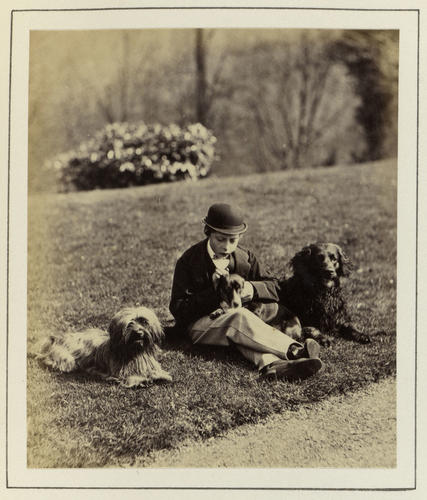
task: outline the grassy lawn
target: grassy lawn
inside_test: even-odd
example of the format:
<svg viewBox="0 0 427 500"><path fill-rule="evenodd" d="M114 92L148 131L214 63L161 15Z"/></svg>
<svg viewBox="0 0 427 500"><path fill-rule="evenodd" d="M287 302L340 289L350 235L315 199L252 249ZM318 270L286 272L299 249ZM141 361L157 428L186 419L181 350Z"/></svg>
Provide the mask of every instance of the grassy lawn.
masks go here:
<svg viewBox="0 0 427 500"><path fill-rule="evenodd" d="M74 467L131 466L137 457L140 464L153 450L175 446L187 438L209 438L244 423L255 422L272 414L355 389L395 373L396 185L396 161L386 161L373 164L205 180L199 183L182 183L114 190L31 197L29 201L28 336L29 353L44 332L74 330L92 326L105 328L113 314L123 306L141 304L153 308L165 325L171 321L168 305L173 270L177 258L185 249L203 237L201 220L210 204L216 201L231 201L240 205L247 215L249 230L242 241L278 276L283 274L287 261L305 244L317 241L331 241L340 244L353 261L355 272L345 285L355 323L365 331L385 330L386 334L375 336L373 344L364 346L340 340L320 354L326 365L322 374L298 383L257 381L257 371L233 349L192 348L167 342L162 365L173 375L174 383L131 390L78 374L59 374L48 371L32 358L28 358L28 466L33 467Z"/></svg>

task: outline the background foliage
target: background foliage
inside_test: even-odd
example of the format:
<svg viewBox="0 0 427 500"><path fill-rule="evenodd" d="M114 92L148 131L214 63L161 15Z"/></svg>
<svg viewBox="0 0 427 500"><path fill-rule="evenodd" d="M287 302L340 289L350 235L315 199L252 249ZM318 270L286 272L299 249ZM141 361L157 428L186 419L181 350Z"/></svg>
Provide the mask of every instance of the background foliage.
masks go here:
<svg viewBox="0 0 427 500"><path fill-rule="evenodd" d="M77 149L58 156L44 164L44 170L51 175L57 175L57 184L59 189L70 190L88 190L86 189L125 187L177 180L195 180L208 175L214 156L215 137L202 124L193 124L183 128L173 124L166 126L156 125L148 126L143 123L111 123L98 132L88 141L81 143Z"/></svg>
<svg viewBox="0 0 427 500"><path fill-rule="evenodd" d="M186 30L32 31L30 41L29 151L29 183L32 190L51 189L54 178L42 169L45 160L78 147L80 143L92 140L95 131L117 122L169 125L175 123L181 127L200 122L218 139L216 146L218 160L212 165L212 173L219 175L243 174L322 165L347 164L395 156L397 145L398 32L387 30L262 30L258 29Z"/></svg>

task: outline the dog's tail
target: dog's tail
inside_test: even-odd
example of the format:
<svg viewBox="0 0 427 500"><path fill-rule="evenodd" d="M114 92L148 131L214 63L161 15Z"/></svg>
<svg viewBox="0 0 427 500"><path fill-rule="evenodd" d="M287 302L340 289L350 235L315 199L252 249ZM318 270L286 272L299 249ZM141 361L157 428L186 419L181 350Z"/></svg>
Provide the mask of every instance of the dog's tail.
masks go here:
<svg viewBox="0 0 427 500"><path fill-rule="evenodd" d="M34 357L48 367L65 373L73 371L77 368L76 360L72 354L61 343L57 342L57 337L53 334L46 336L35 350Z"/></svg>
<svg viewBox="0 0 427 500"><path fill-rule="evenodd" d="M48 334L44 336L44 337L33 342L33 344L28 350L28 357L36 359L43 359L49 351L51 347L55 341L55 334Z"/></svg>

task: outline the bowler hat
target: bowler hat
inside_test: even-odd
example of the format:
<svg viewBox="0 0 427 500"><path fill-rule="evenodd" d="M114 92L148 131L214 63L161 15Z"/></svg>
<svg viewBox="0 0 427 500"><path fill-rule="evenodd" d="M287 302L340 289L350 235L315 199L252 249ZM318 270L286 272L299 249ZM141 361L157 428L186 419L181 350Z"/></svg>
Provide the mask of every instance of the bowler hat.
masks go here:
<svg viewBox="0 0 427 500"><path fill-rule="evenodd" d="M235 235L243 233L247 230L247 225L243 220L243 216L241 210L237 207L232 207L231 205L223 203L216 203L209 208L207 216L201 221L215 231L226 234Z"/></svg>

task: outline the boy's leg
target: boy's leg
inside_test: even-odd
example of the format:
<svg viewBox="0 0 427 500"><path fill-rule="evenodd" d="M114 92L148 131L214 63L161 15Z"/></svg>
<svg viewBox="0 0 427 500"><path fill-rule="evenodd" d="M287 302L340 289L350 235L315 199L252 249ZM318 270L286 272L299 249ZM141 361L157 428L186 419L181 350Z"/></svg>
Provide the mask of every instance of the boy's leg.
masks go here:
<svg viewBox="0 0 427 500"><path fill-rule="evenodd" d="M226 335L228 320L224 321L225 314L215 319L212 319L208 316L204 316L191 325L188 330L191 341L195 344L201 344L222 346L226 346L230 345L230 342Z"/></svg>
<svg viewBox="0 0 427 500"><path fill-rule="evenodd" d="M189 336L194 343L225 346L230 345L230 341L237 345L246 347L256 352L273 354L279 358L286 359L288 350L291 345L300 345L297 341L268 325L262 320L250 311L244 308L238 308L229 311L215 319L205 316L194 323L189 330Z"/></svg>
<svg viewBox="0 0 427 500"><path fill-rule="evenodd" d="M313 375L321 369L322 363L318 357L311 356L292 360L284 360L279 358L273 354L256 352L251 349L239 345L235 345L244 357L251 361L258 367L261 378L284 378L288 380L303 379Z"/></svg>
<svg viewBox="0 0 427 500"><path fill-rule="evenodd" d="M280 360L280 358L274 354L258 352L246 347L240 345L236 345L236 349L247 359L253 363L258 369L258 370L262 370L264 367L269 365L275 362Z"/></svg>
<svg viewBox="0 0 427 500"><path fill-rule="evenodd" d="M230 341L227 336L227 332L229 321L229 319L223 315L222 316L213 320L207 316L200 319L193 325L189 331L189 334L194 344L203 344L225 346L230 345ZM236 347L243 356L250 361L260 370L266 366L280 359L278 356L270 353L259 352L247 347L236 344Z"/></svg>
<svg viewBox="0 0 427 500"><path fill-rule="evenodd" d="M243 356L256 365L262 376L284 377L288 379L303 378L313 375L321 368L322 364L317 357L317 350L312 357L310 351L300 359L296 359L294 355L294 347L301 352L307 348L279 331L268 325L251 312L244 308L237 308L215 319L204 317L194 323L188 331L193 343L226 346L234 343ZM307 359L313 357L317 359Z"/></svg>

